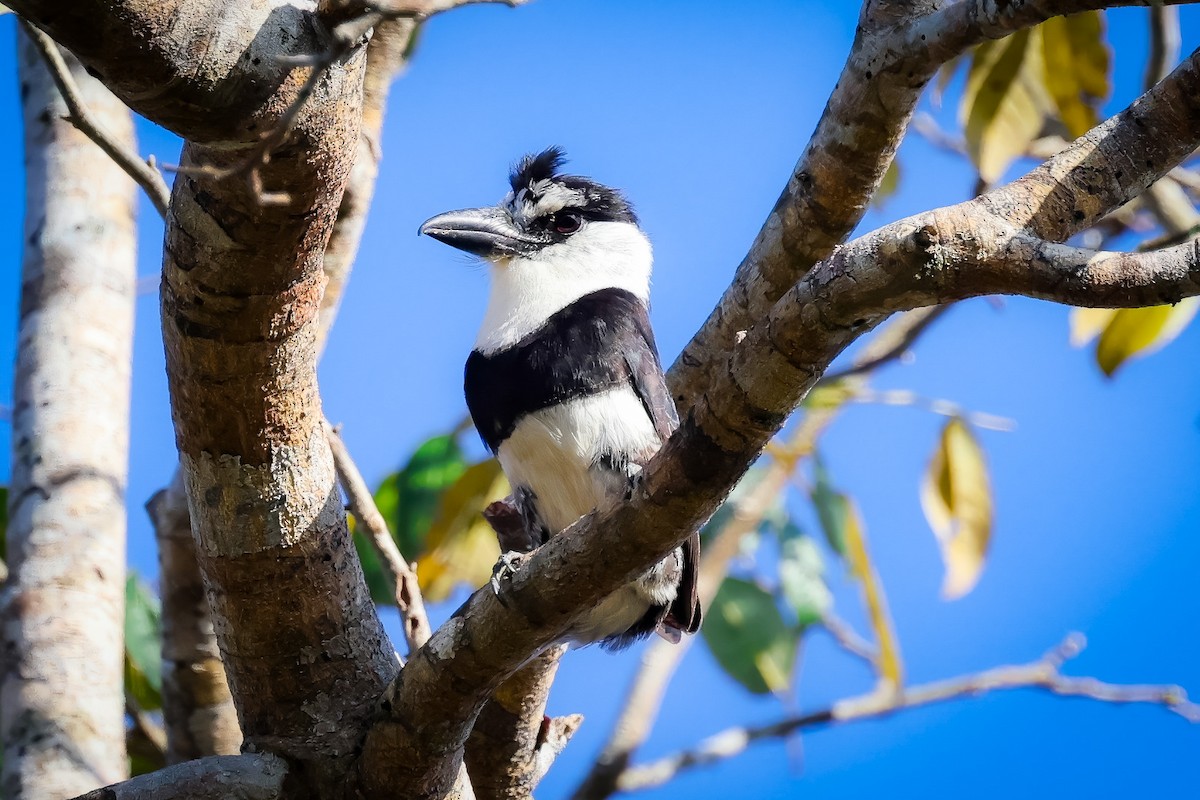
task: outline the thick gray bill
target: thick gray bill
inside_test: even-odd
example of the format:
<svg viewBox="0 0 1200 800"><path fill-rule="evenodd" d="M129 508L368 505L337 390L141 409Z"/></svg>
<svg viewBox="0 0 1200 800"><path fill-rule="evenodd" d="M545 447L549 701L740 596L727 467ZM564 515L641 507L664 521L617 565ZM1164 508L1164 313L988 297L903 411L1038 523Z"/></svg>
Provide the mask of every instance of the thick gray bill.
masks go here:
<svg viewBox="0 0 1200 800"><path fill-rule="evenodd" d="M507 211L499 207L486 207L453 211L438 215L424 222L418 231L453 247L483 257L491 257L515 255L530 251L540 245L540 241L528 236L514 225Z"/></svg>

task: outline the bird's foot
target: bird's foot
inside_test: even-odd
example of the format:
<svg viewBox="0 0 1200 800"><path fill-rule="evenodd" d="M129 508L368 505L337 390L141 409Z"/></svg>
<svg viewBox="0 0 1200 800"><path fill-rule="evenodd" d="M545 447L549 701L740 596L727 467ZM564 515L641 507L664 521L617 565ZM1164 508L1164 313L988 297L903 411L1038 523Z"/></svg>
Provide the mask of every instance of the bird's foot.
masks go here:
<svg viewBox="0 0 1200 800"><path fill-rule="evenodd" d="M635 471L631 471L626 480L624 500L627 503L631 501L636 497L641 494L644 481L642 470L639 468Z"/></svg>
<svg viewBox="0 0 1200 800"><path fill-rule="evenodd" d="M514 551L507 551L500 556L493 568L490 583L493 592L502 605L507 606L504 596L503 589L523 563L525 554Z"/></svg>

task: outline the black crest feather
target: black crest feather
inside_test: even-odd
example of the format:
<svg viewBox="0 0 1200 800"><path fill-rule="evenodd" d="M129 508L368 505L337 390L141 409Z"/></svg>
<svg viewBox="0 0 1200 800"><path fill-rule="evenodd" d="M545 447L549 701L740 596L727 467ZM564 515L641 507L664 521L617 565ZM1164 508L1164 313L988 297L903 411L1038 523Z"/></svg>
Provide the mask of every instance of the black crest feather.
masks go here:
<svg viewBox="0 0 1200 800"><path fill-rule="evenodd" d="M557 176L559 170L566 161L566 155L563 149L557 146L551 146L540 153L527 155L523 158L510 173L510 184L514 192L527 187L536 182Z"/></svg>
<svg viewBox="0 0 1200 800"><path fill-rule="evenodd" d="M584 199L583 205L574 209L585 219L593 220L622 221L638 224L637 217L631 205L620 192L598 183L587 177L561 174L560 169L567 160L564 150L555 145L537 154L526 155L510 172L510 184L514 193L529 190L540 181L551 180L568 188L582 192ZM526 198L532 202L537 198L531 194Z"/></svg>

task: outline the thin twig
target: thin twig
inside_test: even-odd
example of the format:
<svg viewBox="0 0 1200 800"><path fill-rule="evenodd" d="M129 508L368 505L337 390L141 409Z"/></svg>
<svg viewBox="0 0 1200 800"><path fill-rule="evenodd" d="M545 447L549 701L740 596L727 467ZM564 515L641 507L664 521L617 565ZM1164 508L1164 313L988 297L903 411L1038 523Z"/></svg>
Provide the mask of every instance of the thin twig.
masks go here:
<svg viewBox="0 0 1200 800"><path fill-rule="evenodd" d="M1178 12L1178 8L1161 5L1152 5L1150 9L1150 53L1147 60L1144 82L1144 87L1147 91L1168 75L1178 61L1181 48L1181 36Z"/></svg>
<svg viewBox="0 0 1200 800"><path fill-rule="evenodd" d="M1016 422L1010 418L981 412L972 411L952 401L921 396L909 390L878 390L864 389L851 395L846 399L858 403L897 406L909 406L923 409L936 414L952 417L960 417L967 420L977 427L1004 432L1015 430Z"/></svg>
<svg viewBox="0 0 1200 800"><path fill-rule="evenodd" d="M821 383L828 383L848 377L873 371L886 364L903 358L926 329L952 306L945 305L926 309L923 313L910 318L911 324L906 325L894 342L889 340L886 350L857 360L849 367L840 371L829 372L822 378Z"/></svg>
<svg viewBox="0 0 1200 800"><path fill-rule="evenodd" d="M820 624L844 650L873 666L878 658L878 651L874 646L859 634L846 622L836 615L830 612L825 615Z"/></svg>
<svg viewBox="0 0 1200 800"><path fill-rule="evenodd" d="M410 654L415 653L430 637L431 631L415 572L400 552L363 478L335 428L328 426L328 437L340 483L347 496L349 510L359 521L389 574L394 586L396 604L402 617L404 630Z"/></svg>
<svg viewBox="0 0 1200 800"><path fill-rule="evenodd" d="M165 761L167 749L167 736L163 727L150 717L148 713L139 706L135 700L127 695L125 701L125 710L133 722L134 728L143 735L148 742L155 748Z"/></svg>
<svg viewBox="0 0 1200 800"><path fill-rule="evenodd" d="M1087 698L1110 703L1140 703L1160 705L1194 723L1200 723L1200 705L1190 702L1183 688L1172 686L1110 684L1093 678L1064 676L1060 671L1062 664L1079 654L1086 643L1082 634L1073 634L1040 659L1026 664L1002 666L977 673L909 688L902 693L875 692L841 701L822 711L792 717L764 726L730 728L703 741L696 747L625 771L618 780L618 790L627 791L655 787L667 782L683 770L718 762L742 753L753 743L768 739L784 738L800 730L827 724L850 722L884 716L902 710L974 696L1000 690L1021 689L1041 689L1056 695Z"/></svg>
<svg viewBox="0 0 1200 800"><path fill-rule="evenodd" d="M96 144L134 180L146 193L159 214L165 217L170 201L170 190L160 173L150 163L121 145L97 122L81 98L78 88L55 42L44 33L29 23L21 21L23 28L43 58L70 113L65 119Z"/></svg>

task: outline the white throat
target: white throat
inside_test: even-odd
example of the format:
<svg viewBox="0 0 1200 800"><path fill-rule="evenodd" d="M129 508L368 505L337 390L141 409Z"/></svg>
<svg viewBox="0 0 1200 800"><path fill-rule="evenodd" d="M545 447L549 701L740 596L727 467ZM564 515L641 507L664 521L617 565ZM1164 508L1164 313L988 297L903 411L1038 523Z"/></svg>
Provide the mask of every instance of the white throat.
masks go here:
<svg viewBox="0 0 1200 800"><path fill-rule="evenodd" d="M635 225L623 222L586 222L579 231L560 243L551 245L530 256L507 258L491 264L491 290L485 315L474 348L487 355L508 348L542 326L549 317L584 296L601 289L614 288L626 290L648 304L652 254L650 242Z"/></svg>

